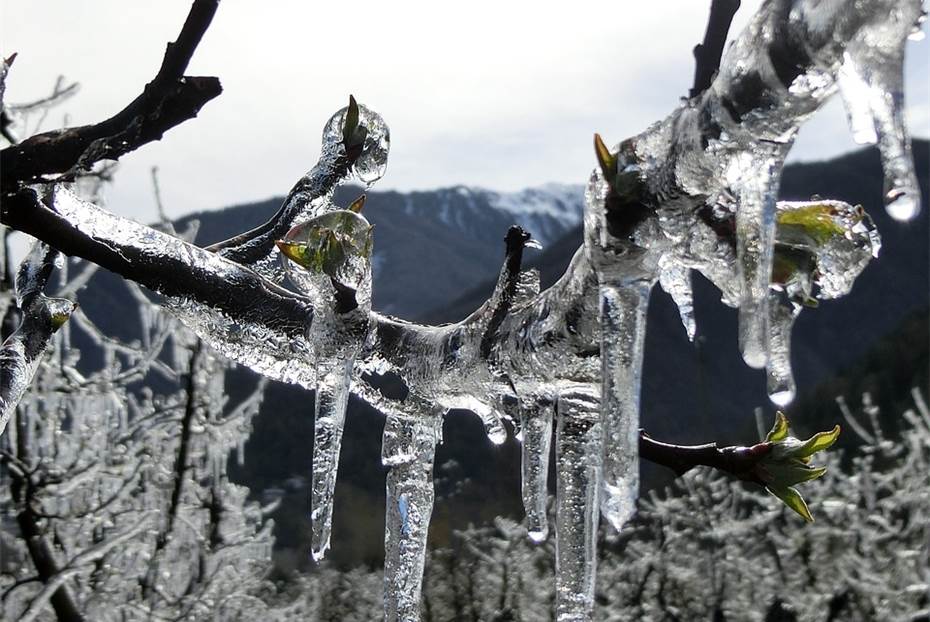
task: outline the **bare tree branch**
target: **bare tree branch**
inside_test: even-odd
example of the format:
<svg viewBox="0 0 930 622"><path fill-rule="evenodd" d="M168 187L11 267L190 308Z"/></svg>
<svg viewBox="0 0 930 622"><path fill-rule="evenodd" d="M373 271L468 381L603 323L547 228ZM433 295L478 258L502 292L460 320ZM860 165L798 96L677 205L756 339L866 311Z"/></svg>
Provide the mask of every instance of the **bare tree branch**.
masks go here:
<svg viewBox="0 0 930 622"><path fill-rule="evenodd" d="M696 61L693 87L689 90L689 98L694 98L710 87L714 76L719 68L722 55L729 29L733 18L740 6L740 0L713 0L711 5L706 32L702 43L695 46L693 53Z"/></svg>
<svg viewBox="0 0 930 622"><path fill-rule="evenodd" d="M188 77L183 75L190 59L217 10L219 0L195 0L177 40L169 44L159 71L139 96L117 114L97 124L46 132L29 138L0 152L0 165L3 171L3 189L9 193L19 184L33 182L44 176L88 167L100 159L115 159L149 142L160 139L165 131L195 116L203 105L220 94L222 90L218 79L211 77Z"/></svg>
<svg viewBox="0 0 930 622"><path fill-rule="evenodd" d="M679 476L697 466L709 466L742 480L760 483L752 471L756 464L768 453L769 447L762 443L751 446L734 446L718 447L716 443L690 446L664 443L651 438L645 431L641 430L639 440L640 457L654 463L670 468Z"/></svg>
<svg viewBox="0 0 930 622"><path fill-rule="evenodd" d="M24 261L17 278L16 291L19 302L18 306L22 319L20 326L0 345L0 427L1 434L4 430L18 403L29 386L52 336L68 318L75 308L75 304L65 299L47 297L42 293L53 269L58 252L38 243L32 254Z"/></svg>

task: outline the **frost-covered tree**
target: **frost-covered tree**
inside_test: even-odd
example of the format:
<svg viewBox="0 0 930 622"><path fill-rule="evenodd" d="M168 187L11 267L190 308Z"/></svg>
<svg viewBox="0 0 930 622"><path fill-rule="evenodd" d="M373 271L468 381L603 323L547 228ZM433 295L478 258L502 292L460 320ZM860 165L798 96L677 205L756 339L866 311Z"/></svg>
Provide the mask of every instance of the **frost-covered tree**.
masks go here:
<svg viewBox="0 0 930 622"><path fill-rule="evenodd" d="M227 456L247 439L263 393L263 383L243 402L231 406L224 394L226 363L170 317L152 307L134 284L126 283L140 301L141 343L127 344L102 335L91 320L67 301L97 268L89 265L71 281L62 278L54 299L34 290L48 289L57 253L40 244L24 263L17 280L18 301L24 312L37 314L36 325L51 318L50 328L58 329L45 358L35 360L33 382L9 412L10 421L0 443L0 617L12 620L201 620L207 618L253 620L266 616L267 608L259 597L271 561L271 527L259 506L246 500L248 491L227 478ZM83 361L72 344L72 329L96 343L99 364ZM139 384L154 375L177 390L159 394ZM39 306L52 307L52 314L41 315ZM44 335L36 329L24 335Z"/></svg>
<svg viewBox="0 0 930 622"><path fill-rule="evenodd" d="M777 425L769 439L749 448L682 448L658 442L639 432L639 393L647 300L656 283L671 294L692 332L690 270L697 270L721 289L723 303L739 308L739 342L746 364L767 370L771 401L784 406L795 395L790 366L791 327L802 308L848 293L855 278L878 250L879 238L864 210L838 201L776 202L780 173L799 127L838 91L843 96L857 140L877 143L882 154L888 211L903 220L917 212L919 199L903 118L902 74L904 43L922 15L919 0L822 1L768 0L723 54L726 33L737 1L716 0L705 42L697 48L698 71L688 98L665 119L610 149L596 136L596 167L586 190L583 243L560 281L541 292L537 273L521 270L522 253L532 237L516 227L510 230L497 286L489 300L462 322L444 327L413 324L371 311L371 233L358 200L345 210L331 203L335 187L353 178L369 186L383 174L390 134L381 116L352 100L325 124L321 159L294 187L277 213L263 226L205 249L107 212L73 193L67 185L80 170L104 158L116 159L193 116L220 91L218 80L182 75L217 6L216 1L196 0L177 41L169 45L162 66L142 94L119 113L98 124L35 136L2 151L2 223L124 276L162 295L162 303L221 354L268 377L316 390L312 554L319 559L328 547L336 472L348 393L355 392L385 414L382 460L388 468L383 609L388 619L418 619L427 534L433 503L432 466L445 412L462 407L481 417L493 442L506 438L504 420L513 423L522 442L527 529L535 541L546 537L546 482L552 430L556 431L555 592L558 617L567 620L591 618L594 602L598 517L620 530L635 509L639 455L681 470L704 463L765 486L806 518L810 514L793 484L824 474L806 463L808 454L833 440L835 432L802 444Z"/></svg>
<svg viewBox="0 0 930 622"><path fill-rule="evenodd" d="M769 622L823 621L924 620L930 613L930 526L925 518L930 510L930 411L921 392L913 390L913 407L903 413L903 428L899 437L884 437L878 419L868 416L868 401L860 414L847 412L846 419L863 444L845 456L835 452L827 461L832 470L810 485L810 493L823 502L815 524L798 530L796 517L777 503L716 472L696 469L688 472L664 492L654 491L637 502L637 513L619 535L602 526L599 532L602 554L595 593L594 619L608 621L647 620L729 620ZM449 547L430 552L424 581L423 620L431 622L495 620L534 621L555 619L556 607L550 587L554 577L551 541L542 547L528 541L523 527L508 519L496 519L495 524L456 532ZM369 594L381 573L358 570L340 575L327 572L304 579L304 597L318 619L337 619L372 611Z"/></svg>

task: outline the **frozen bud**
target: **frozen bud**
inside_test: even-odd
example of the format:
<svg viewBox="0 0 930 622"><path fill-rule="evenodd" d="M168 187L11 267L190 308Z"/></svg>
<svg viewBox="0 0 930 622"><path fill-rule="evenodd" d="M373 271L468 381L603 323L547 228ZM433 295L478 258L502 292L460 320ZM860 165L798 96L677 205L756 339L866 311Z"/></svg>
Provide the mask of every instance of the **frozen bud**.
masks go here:
<svg viewBox="0 0 930 622"><path fill-rule="evenodd" d="M380 115L355 101L354 97L350 96L350 104L333 115L327 123L323 132L323 152L330 151L345 156L353 160L352 171L356 178L368 187L382 177L386 168L390 144L390 130Z"/></svg>
<svg viewBox="0 0 930 622"><path fill-rule="evenodd" d="M291 229L277 244L283 255L283 261L289 277L302 291L309 294L325 291L326 284L331 280L355 290L371 278L372 227L364 217L348 209L325 213Z"/></svg>
<svg viewBox="0 0 930 622"><path fill-rule="evenodd" d="M854 281L873 257L878 255L881 245L880 238L871 219L862 208L840 201L815 201L811 202L782 202L778 204L775 255L773 263L772 283L777 287L785 289L790 298L801 304L817 306L812 297L812 286L817 285L820 289L817 297L825 299L835 298L848 293Z"/></svg>

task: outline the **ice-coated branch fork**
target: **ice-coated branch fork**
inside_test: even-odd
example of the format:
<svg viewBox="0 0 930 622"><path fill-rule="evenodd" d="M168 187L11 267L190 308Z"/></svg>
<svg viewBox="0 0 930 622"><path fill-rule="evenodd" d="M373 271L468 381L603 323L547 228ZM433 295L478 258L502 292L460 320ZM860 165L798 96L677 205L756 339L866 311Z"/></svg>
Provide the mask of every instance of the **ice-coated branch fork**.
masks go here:
<svg viewBox="0 0 930 622"><path fill-rule="evenodd" d="M538 272L521 270L521 257L530 235L515 228L507 235L504 262L493 296L462 322L441 326L417 325L370 311L372 232L356 207L341 209L332 203L334 188L352 178L370 186L385 171L390 133L380 117L352 99L325 124L320 161L291 191L278 213L263 226L205 250L104 211L59 185L42 198L26 184L37 175L5 178L1 222L35 236L67 254L81 256L165 296L163 303L222 354L269 377L317 390L313 490L313 554L319 558L328 547L332 499L348 394L354 391L386 415L381 459L388 468L385 583L385 618L417 620L429 520L433 505L432 468L444 414L457 407L481 416L492 442L505 440L504 419L514 424L523 445L523 494L531 538L545 539L548 464L552 432L556 428L556 489L557 607L559 619L584 620L592 617L598 516L620 529L636 506L639 454L679 469L704 462L763 485L807 519L810 513L791 485L821 472L807 468L793 441L780 434L752 448L676 447L645 438L639 431L639 398L647 301L656 282L672 295L690 335L696 328L691 308L690 270L698 270L721 289L723 302L740 309L740 343L746 363L767 369L771 401L783 406L795 395L790 366L791 327L801 309L845 294L881 245L872 222L862 209L839 201L776 202L781 169L799 127L840 88L858 138L878 141L889 190L886 199L893 216L912 215L918 198L901 114L900 64L904 43L920 13L919 0L866 0L856 3L768 0L717 63L735 3L717 0L703 45L699 46L693 96L658 124L610 149L596 138L597 166L585 191L584 242L563 276L549 289L540 292ZM744 469L744 460L771 458L764 471Z"/></svg>

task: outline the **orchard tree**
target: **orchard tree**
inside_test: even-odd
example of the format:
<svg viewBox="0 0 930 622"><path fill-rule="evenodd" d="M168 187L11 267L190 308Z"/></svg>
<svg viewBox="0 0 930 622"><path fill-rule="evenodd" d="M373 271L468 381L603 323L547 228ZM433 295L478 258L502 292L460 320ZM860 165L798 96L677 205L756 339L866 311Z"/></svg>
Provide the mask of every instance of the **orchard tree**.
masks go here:
<svg viewBox="0 0 930 622"><path fill-rule="evenodd" d="M102 334L88 317L66 300L97 270L89 263L72 279L63 278L69 266L60 260L57 275L54 265L59 253L39 243L24 263L16 281L22 307L45 319L58 334L23 397L18 401L0 443L0 519L4 524L0 534L0 616L12 620L48 619L42 611L50 608L58 620L202 619L207 616L248 621L267 616L267 607L258 595L264 588L271 555L271 524L257 503L246 501L248 490L227 479L227 460L231 449L240 448L249 434L263 394L264 383L237 405L230 406L223 390L227 364L170 316L156 311L134 283L125 284L139 302L140 343L125 343ZM72 344L72 329L98 346L100 363L84 361ZM178 389L160 394L138 384L156 377ZM38 290L55 288L57 297L46 299ZM39 301L26 302L30 291ZM42 316L40 304L48 308L48 316Z"/></svg>
<svg viewBox="0 0 930 622"><path fill-rule="evenodd" d="M537 272L521 270L522 250L534 241L517 226L506 233L505 259L492 297L464 320L447 326L419 325L371 311L372 230L362 215L363 197L343 210L332 203L334 188L352 179L369 186L381 177L388 158L389 130L379 115L352 99L324 125L321 159L293 188L278 211L264 225L206 249L108 212L69 190L69 182L97 161L117 159L189 119L221 92L218 79L183 76L189 60L218 7L215 0L196 0L176 42L170 44L156 76L125 109L101 123L40 134L2 150L2 222L72 256L82 257L161 294L160 302L221 354L270 378L316 390L312 493L312 555L319 560L329 546L334 486L348 394L354 392L385 414L382 460L388 466L383 607L387 620L419 618L427 532L433 503L432 468L443 416L449 409L468 409L482 418L492 441L503 441L508 420L523 443L523 492L530 538L545 539L548 460L554 427L556 464L555 593L559 619L588 619L593 615L598 517L620 530L636 507L639 456L682 471L701 463L764 486L809 521L811 514L794 485L823 475L808 458L834 441L838 428L802 442L789 435L782 417L765 440L749 447L678 447L657 442L639 430L639 392L648 297L657 282L672 296L692 334L690 270L698 270L720 289L723 302L739 309L739 343L746 364L767 370L770 398L780 406L795 395L790 366L791 327L800 310L843 294L878 250L879 238L863 209L838 201L776 202L781 169L801 125L839 90L858 141L877 143L882 154L888 211L902 221L915 215L920 202L903 119L902 75L904 43L922 15L919 0L873 0L827 3L816 0L768 0L725 51L723 46L737 1L715 0L705 40L695 50L697 67L690 95L664 120L610 148L595 134L596 166L585 191L584 240L562 278L542 292ZM0 398L9 410L28 384L54 313L12 335Z"/></svg>

